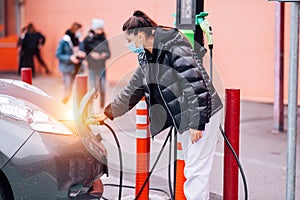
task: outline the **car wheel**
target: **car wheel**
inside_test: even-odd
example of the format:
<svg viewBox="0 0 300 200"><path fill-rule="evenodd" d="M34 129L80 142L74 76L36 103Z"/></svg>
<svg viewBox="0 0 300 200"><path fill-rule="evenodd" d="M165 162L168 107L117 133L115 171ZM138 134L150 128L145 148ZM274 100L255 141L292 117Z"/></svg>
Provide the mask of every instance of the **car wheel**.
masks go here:
<svg viewBox="0 0 300 200"><path fill-rule="evenodd" d="M0 200L12 200L14 199L12 193L12 191L7 179L4 175L4 174L0 172Z"/></svg>
<svg viewBox="0 0 300 200"><path fill-rule="evenodd" d="M6 200L5 194L3 189L1 185L0 186L0 200Z"/></svg>

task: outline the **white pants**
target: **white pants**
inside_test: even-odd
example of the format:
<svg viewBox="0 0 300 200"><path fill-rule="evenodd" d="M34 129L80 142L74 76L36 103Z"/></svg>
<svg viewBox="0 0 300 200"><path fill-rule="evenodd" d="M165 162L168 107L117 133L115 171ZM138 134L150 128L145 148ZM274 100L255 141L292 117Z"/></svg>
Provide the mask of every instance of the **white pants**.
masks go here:
<svg viewBox="0 0 300 200"><path fill-rule="evenodd" d="M184 193L187 200L209 200L209 183L210 175L213 163L214 156L216 144L219 136L220 135L219 126L222 120L222 111L219 111L211 117L210 121L205 127L202 138L196 142L197 143L192 144L189 130L182 134L178 134L178 141L181 141L182 145L183 154L182 155L185 162L184 174L187 179L184 184Z"/></svg>

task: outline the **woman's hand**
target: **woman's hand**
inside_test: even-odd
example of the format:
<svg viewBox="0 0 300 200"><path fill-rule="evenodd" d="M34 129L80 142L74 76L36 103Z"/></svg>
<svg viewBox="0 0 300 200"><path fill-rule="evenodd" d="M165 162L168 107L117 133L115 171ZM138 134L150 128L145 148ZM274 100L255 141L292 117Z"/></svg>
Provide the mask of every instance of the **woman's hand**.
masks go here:
<svg viewBox="0 0 300 200"><path fill-rule="evenodd" d="M192 144L196 142L200 139L202 138L202 132L203 131L199 130L190 129L190 132Z"/></svg>
<svg viewBox="0 0 300 200"><path fill-rule="evenodd" d="M77 54L77 57L84 59L86 57L86 53L82 51L79 50Z"/></svg>
<svg viewBox="0 0 300 200"><path fill-rule="evenodd" d="M73 54L72 56L71 54L70 61L74 64L78 64L80 62L79 59L78 60L75 54Z"/></svg>
<svg viewBox="0 0 300 200"><path fill-rule="evenodd" d="M93 58L95 60L102 60L106 58L107 54L104 52L101 53L101 54L97 52L91 52L90 54L91 58Z"/></svg>
<svg viewBox="0 0 300 200"><path fill-rule="evenodd" d="M107 119L109 118L103 113L103 114L92 116L86 120L86 124L89 125L99 125Z"/></svg>
<svg viewBox="0 0 300 200"><path fill-rule="evenodd" d="M92 59L97 60L101 60L102 58L101 54L97 52L91 52L90 55Z"/></svg>

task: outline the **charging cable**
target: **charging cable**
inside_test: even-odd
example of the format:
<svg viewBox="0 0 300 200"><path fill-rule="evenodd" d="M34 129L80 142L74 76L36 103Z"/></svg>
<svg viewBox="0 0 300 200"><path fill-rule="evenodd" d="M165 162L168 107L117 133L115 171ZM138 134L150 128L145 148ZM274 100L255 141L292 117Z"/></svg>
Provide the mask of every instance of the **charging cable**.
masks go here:
<svg viewBox="0 0 300 200"><path fill-rule="evenodd" d="M99 121L101 122L97 125L103 125L107 127L113 135L118 148L119 157L120 165L119 185L109 184L104 184L104 186L114 186L119 187L119 192L118 199L121 200L122 192L122 188L136 188L132 186L127 186L123 185L123 161L121 147L118 139L114 130L107 124L103 121ZM232 152L235 158L241 173L242 179L244 184L245 200L248 200L248 191L246 179L242 166L236 153L230 143L223 129L221 123L219 127L219 128L226 143ZM137 195L134 200L137 200L140 196L147 183L149 182L149 179L153 172L160 158L169 138L170 138L170 143L171 145L172 137L172 133L173 127L171 127L167 136L156 159L154 164L151 169L145 181ZM174 164L174 184L173 189L172 191L171 180L171 147L170 145L169 160L169 187L171 198L169 198L173 200L175 199L176 177L176 161ZM176 146L177 142L177 134L175 129L174 136L174 158L178 157L177 156L177 150ZM168 194L168 193L163 190L154 188L148 188L151 190L159 191ZM94 120L89 121L89 119L86 124L93 124ZM89 95L87 95L86 102L82 103L88 104ZM92 95L94 91L90 92L90 96ZM87 107L83 107L85 108L81 111L83 114L83 110ZM106 198L102 197L103 199L107 200Z"/></svg>
<svg viewBox="0 0 300 200"><path fill-rule="evenodd" d="M101 120L99 125L103 125L107 127L110 130L114 137L114 139L117 145L118 149L120 165L119 180L119 187L118 200L121 200L122 195L123 179L123 163L121 147L118 139L114 130L107 124L103 121L102 122Z"/></svg>
<svg viewBox="0 0 300 200"><path fill-rule="evenodd" d="M129 186L123 185L123 163L121 147L118 139L115 132L109 125L102 121L101 121L99 125L103 125L107 127L113 135L118 148L119 157L120 165L119 185L115 184L104 184L104 186L112 186L119 187L119 191L118 200L121 200L122 194L122 188L129 188L133 189L136 187L132 186ZM172 133L173 127L171 127L168 134L154 163L151 169L140 190L134 199L135 200L137 200L140 196L146 185L149 181L150 177L152 174L163 152L168 140L170 139L170 144L172 140ZM232 152L235 158L239 168L242 178L244 184L245 200L248 200L248 191L246 179L242 166L237 155L229 141L221 125L221 123L219 127L219 128L226 143ZM171 164L171 148L170 146L169 159L169 171L168 169L169 175L169 181L170 199L173 200L175 199L175 191L176 185L175 187L176 178L174 181L174 185L172 190L171 181L171 172L170 168ZM150 190L152 190L162 192L168 195L169 195L166 191L159 189L154 188L150 188ZM176 150L177 150L175 144L176 140L174 140L174 154ZM176 169L174 166L174 178L176 177L175 172L176 174ZM177 135L175 131L174 135L174 139L175 139ZM107 200L106 198L102 197L102 199ZM176 155L175 153L174 156Z"/></svg>
<svg viewBox="0 0 300 200"><path fill-rule="evenodd" d="M118 139L115 132L112 128L112 127L107 124L103 121L100 121L99 125L103 125L107 127L113 135L118 148L119 157L120 165L120 172L119 185L113 184L104 184L104 186L114 186L119 187L119 191L118 200L121 200L122 194L122 188L130 188L134 189L136 187L123 185L123 161L121 147ZM140 196L146 185L149 181L149 179L153 172L161 156L164 149L171 134L172 130L172 128L171 128L168 134L158 155L145 181L140 190L134 199L135 200L137 200ZM148 188L151 190L162 192L168 195L170 195L165 191L160 189L152 188ZM106 198L102 197L102 199L107 200Z"/></svg>
<svg viewBox="0 0 300 200"><path fill-rule="evenodd" d="M248 199L248 191L246 179L242 166L237 155L229 141L221 125L221 123L219 127L219 128L221 132L226 143L232 152L235 158L237 163L240 170L240 171L244 185L245 199L246 200Z"/></svg>
<svg viewBox="0 0 300 200"><path fill-rule="evenodd" d="M142 192L149 180L149 179L153 172L160 158L165 147L170 136L172 132L172 128L170 128L169 132L158 155L148 175L145 181L137 195L134 199L135 200L137 200L140 196Z"/></svg>

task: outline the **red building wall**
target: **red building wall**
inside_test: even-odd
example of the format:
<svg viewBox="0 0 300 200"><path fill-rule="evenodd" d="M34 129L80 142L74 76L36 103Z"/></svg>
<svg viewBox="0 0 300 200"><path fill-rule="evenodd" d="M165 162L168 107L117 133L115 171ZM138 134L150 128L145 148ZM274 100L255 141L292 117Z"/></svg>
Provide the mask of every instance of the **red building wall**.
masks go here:
<svg viewBox="0 0 300 200"><path fill-rule="evenodd" d="M241 88L242 99L269 102L273 102L274 88L274 30L275 2L270 2L262 0L256 1L231 0L227 1L210 0L205 2L205 11L209 12L207 19L212 24L214 32L214 63L220 73L225 88ZM146 1L140 0L121 1L117 0L104 1L98 0L25 0L24 22L34 22L37 28L47 36L46 45L43 52L44 56L52 69L58 73L57 61L55 57L55 51L58 43L64 32L74 20L84 24L84 30L87 30L92 18L97 17L105 19L105 30L108 38L112 40L111 45L113 57L109 60L108 79L112 82L124 82L128 81L129 75L137 65L135 55L119 53L125 49L125 42L122 38L121 28L125 20L130 17L133 11L139 9L144 11L158 23L164 25L173 26L174 19L171 15L176 12L176 0L165 0L161 1L157 0ZM285 99L287 99L288 69L289 49L289 6L287 3L286 8L286 24L285 33L286 37L285 60Z"/></svg>

